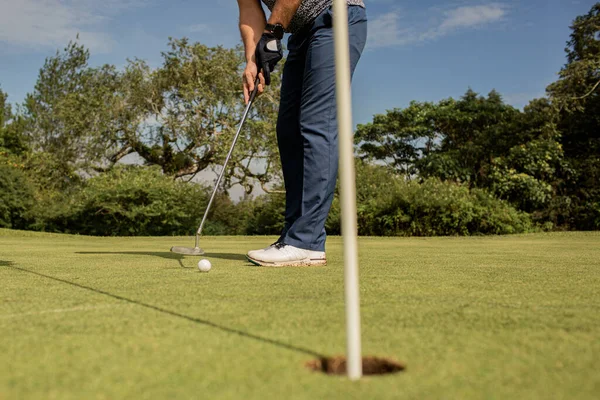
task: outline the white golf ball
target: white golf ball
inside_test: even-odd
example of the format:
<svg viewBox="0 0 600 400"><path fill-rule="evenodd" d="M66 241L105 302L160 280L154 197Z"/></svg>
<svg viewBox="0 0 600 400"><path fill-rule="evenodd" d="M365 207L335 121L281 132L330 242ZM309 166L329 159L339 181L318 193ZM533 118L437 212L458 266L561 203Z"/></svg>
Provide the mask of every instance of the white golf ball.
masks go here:
<svg viewBox="0 0 600 400"><path fill-rule="evenodd" d="M201 272L208 272L211 270L212 266L210 262L211 261L205 260L207 259L203 259L198 262L198 267Z"/></svg>

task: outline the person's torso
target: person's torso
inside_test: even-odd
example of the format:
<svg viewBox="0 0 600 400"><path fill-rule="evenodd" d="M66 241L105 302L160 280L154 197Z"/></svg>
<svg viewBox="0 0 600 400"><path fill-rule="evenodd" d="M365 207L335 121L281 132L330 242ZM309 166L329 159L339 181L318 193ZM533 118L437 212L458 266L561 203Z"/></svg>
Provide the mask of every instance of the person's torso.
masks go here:
<svg viewBox="0 0 600 400"><path fill-rule="evenodd" d="M326 9L332 5L333 0L302 0L301 4L293 18L289 26L286 30L291 33L295 33L307 25L313 22L317 16L318 16ZM347 0L348 5L355 5L365 7L363 0ZM277 0L262 0L269 10L272 10Z"/></svg>

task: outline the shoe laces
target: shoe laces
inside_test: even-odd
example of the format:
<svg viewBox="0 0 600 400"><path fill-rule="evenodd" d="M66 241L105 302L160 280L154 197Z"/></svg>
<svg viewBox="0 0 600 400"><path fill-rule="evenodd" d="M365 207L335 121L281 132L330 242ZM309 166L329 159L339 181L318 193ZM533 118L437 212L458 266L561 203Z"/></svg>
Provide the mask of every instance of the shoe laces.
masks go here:
<svg viewBox="0 0 600 400"><path fill-rule="evenodd" d="M285 247L286 246L287 246L286 244L280 241L277 242L272 245L277 249L279 250Z"/></svg>

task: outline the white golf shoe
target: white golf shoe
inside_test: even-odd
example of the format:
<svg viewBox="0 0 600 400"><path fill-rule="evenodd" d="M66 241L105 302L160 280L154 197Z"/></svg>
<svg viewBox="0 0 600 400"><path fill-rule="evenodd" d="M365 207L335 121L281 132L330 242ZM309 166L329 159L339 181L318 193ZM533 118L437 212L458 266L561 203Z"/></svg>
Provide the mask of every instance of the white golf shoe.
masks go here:
<svg viewBox="0 0 600 400"><path fill-rule="evenodd" d="M247 257L250 262L256 265L261 266L283 267L286 266L325 266L327 262L325 252L306 250L281 243L277 243L263 250L252 251L248 253Z"/></svg>
<svg viewBox="0 0 600 400"><path fill-rule="evenodd" d="M247 253L247 257L252 258L254 258L259 255L258 254L270 249L278 244L280 242L275 242L269 246L262 249L254 250L252 250Z"/></svg>

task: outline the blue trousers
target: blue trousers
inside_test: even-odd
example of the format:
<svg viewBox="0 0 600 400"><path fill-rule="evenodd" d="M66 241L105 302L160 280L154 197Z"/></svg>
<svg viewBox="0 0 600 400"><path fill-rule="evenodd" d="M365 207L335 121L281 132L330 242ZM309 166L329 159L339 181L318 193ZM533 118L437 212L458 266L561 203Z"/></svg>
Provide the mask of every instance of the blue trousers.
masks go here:
<svg viewBox="0 0 600 400"><path fill-rule="evenodd" d="M326 238L325 223L332 203L338 171L338 139L334 45L332 24L333 13L330 7L315 19L314 24L291 36L288 41L289 54L283 71L280 106L277 125L277 136L285 183L286 195L285 225L280 239L283 243L308 250L324 251ZM350 6L348 12L350 43L351 73L353 73L365 46L367 35L367 24L366 11L358 6Z"/></svg>

